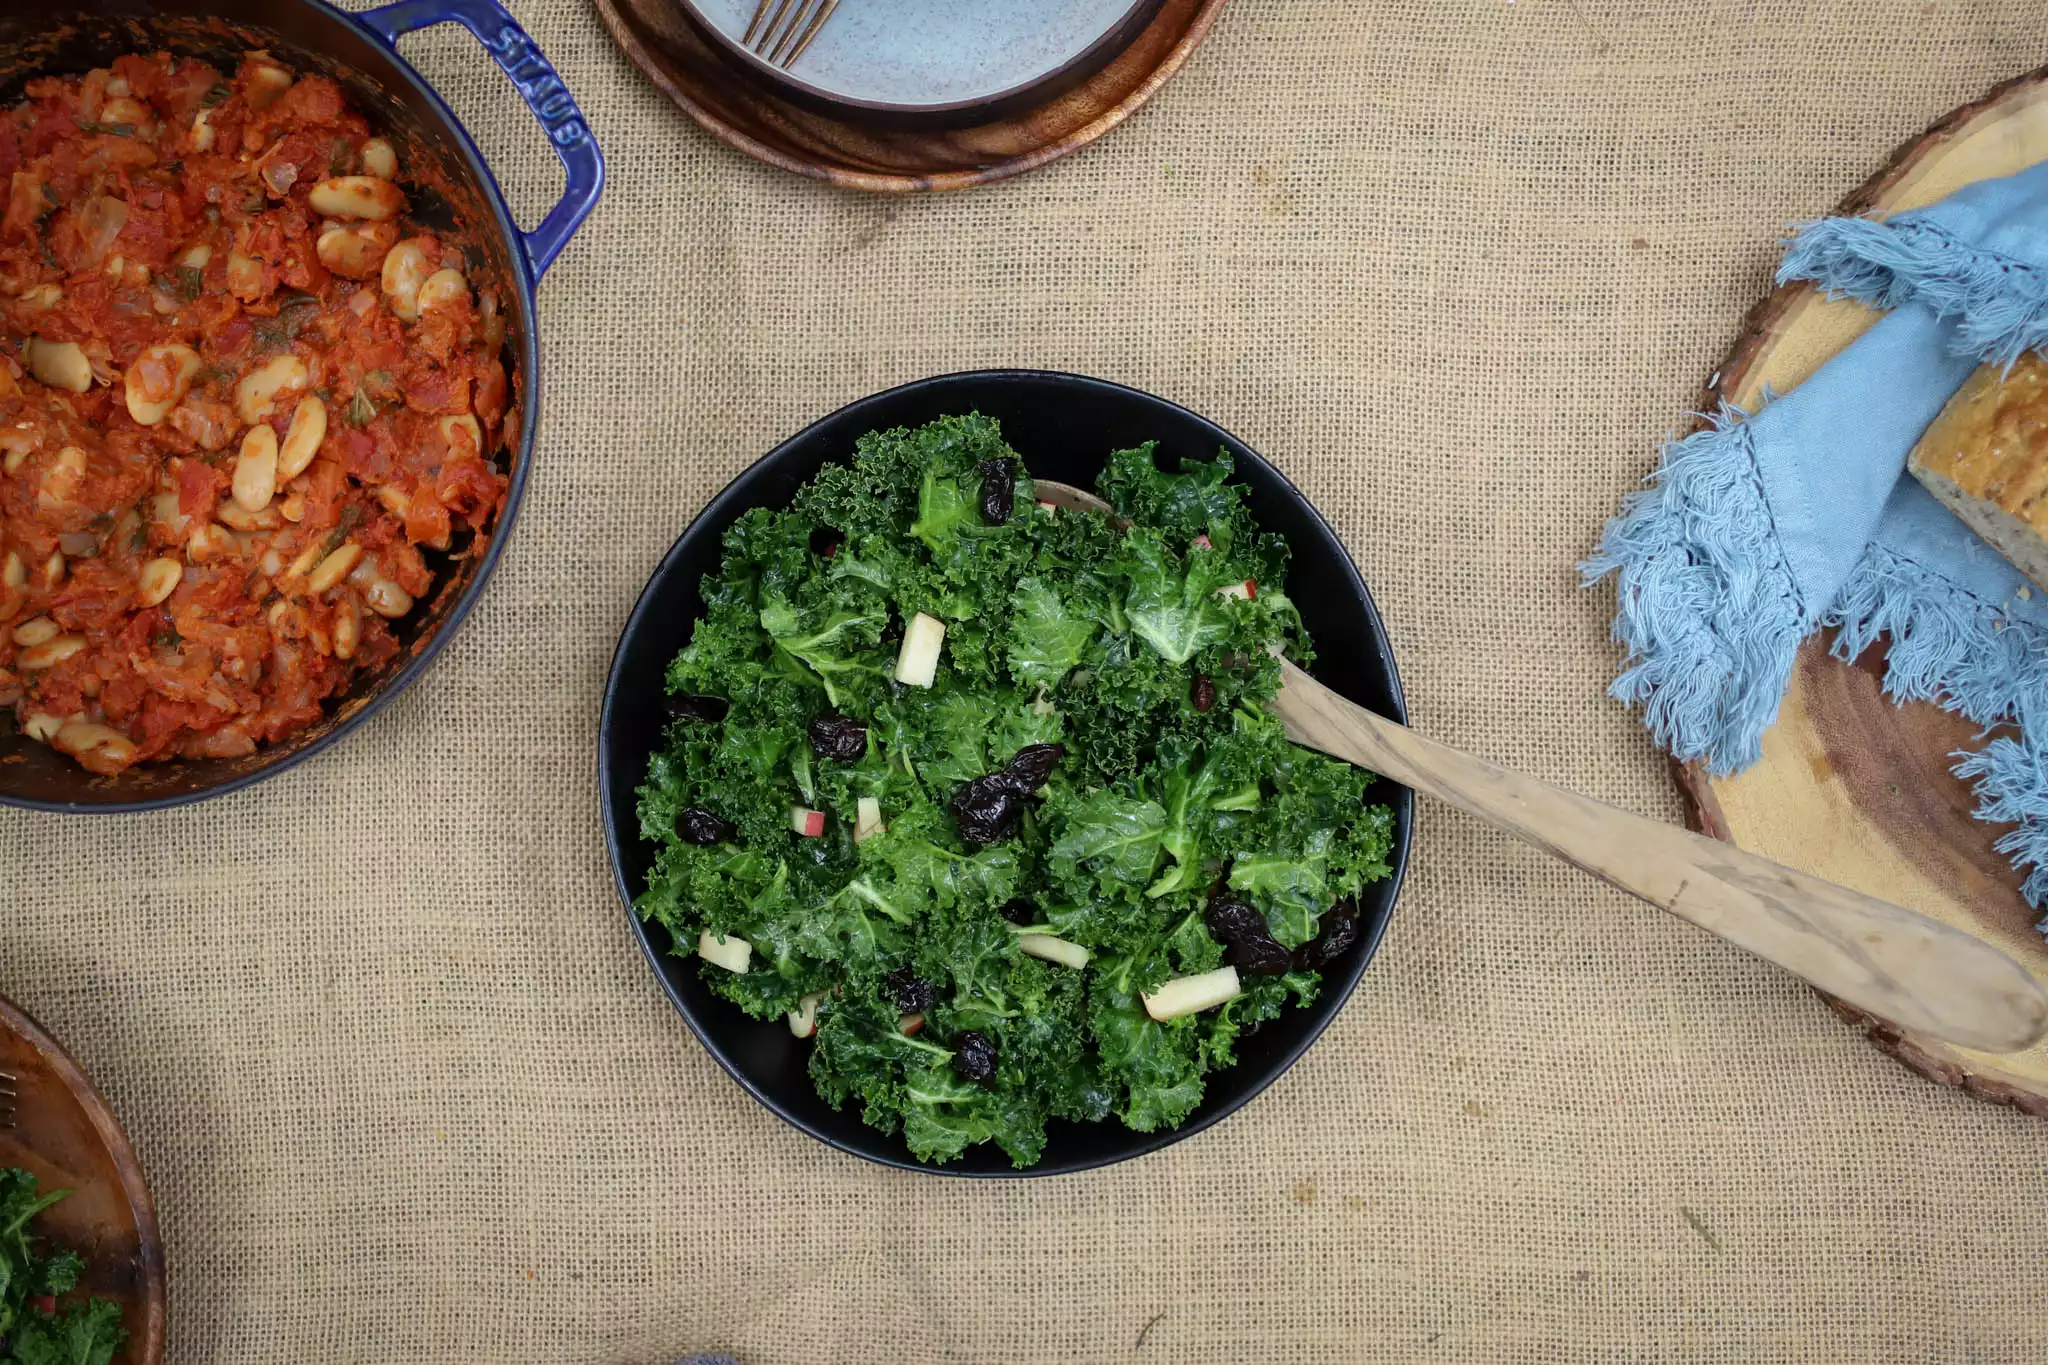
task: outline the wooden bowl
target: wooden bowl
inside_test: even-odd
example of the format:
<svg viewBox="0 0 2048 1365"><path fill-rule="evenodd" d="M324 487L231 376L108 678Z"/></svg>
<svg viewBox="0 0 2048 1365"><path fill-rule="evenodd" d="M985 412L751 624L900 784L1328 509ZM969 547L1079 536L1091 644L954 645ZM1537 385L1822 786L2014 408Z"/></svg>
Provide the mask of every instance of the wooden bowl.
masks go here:
<svg viewBox="0 0 2048 1365"><path fill-rule="evenodd" d="M967 188L1026 172L1087 145L1129 116L1181 67L1212 26L1225 0L1165 0L1123 51L1086 81L1034 107L966 127L890 126L807 105L744 67L674 0L597 0L599 15L626 56L701 127L749 156L804 176L855 189L892 193Z"/></svg>
<svg viewBox="0 0 2048 1365"><path fill-rule="evenodd" d="M134 1153L109 1108L80 1067L43 1029L12 1003L0 998L0 1072L15 1077L14 1127L0 1127L0 1166L22 1167L35 1175L44 1190L65 1189L72 1193L36 1217L31 1229L48 1248L76 1250L86 1260L78 1292L120 1302L129 1338L116 1360L131 1365L158 1365L164 1354L167 1307L165 1264L154 1208Z"/></svg>

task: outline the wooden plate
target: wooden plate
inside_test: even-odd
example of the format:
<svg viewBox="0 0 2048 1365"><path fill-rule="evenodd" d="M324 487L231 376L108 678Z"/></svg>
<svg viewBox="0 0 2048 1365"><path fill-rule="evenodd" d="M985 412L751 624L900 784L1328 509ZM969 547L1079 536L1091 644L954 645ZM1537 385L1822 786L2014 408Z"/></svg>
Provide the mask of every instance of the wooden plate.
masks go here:
<svg viewBox="0 0 2048 1365"><path fill-rule="evenodd" d="M38 1216L32 1226L48 1247L76 1250L86 1259L79 1286L81 1292L121 1302L130 1339L116 1361L136 1365L157 1365L164 1353L167 1296L164 1260L153 1205L132 1150L108 1107L79 1066L48 1034L10 1002L0 999L0 1072L15 1077L14 1127L0 1127L0 1165L31 1170L44 1189L68 1189L71 1194Z"/></svg>
<svg viewBox="0 0 2048 1365"><path fill-rule="evenodd" d="M1761 761L1733 778L1713 778L1695 766L1676 769L1696 829L1818 875L1917 909L2003 949L2048 984L2048 945L2032 926L2041 918L2018 895L2021 877L1992 845L2009 827L1976 821L1971 786L1951 774L1952 754L1984 744L1974 726L1927 703L1895 705L1881 694L1882 646L1852 665L1829 657L1825 638L1803 647L1777 723L1764 737ZM2048 157L2048 67L1994 89L1899 150L1885 168L1843 202L1838 212L1897 211L1929 204L1978 179L2009 174ZM1880 316L1852 302L1828 302L1810 285L1779 288L1752 310L1739 341L1707 387L1701 410L1712 411L1723 399L1752 410L1764 389L1788 392ZM2048 1044L2014 1055L1984 1054L1916 1037L1839 1002L1831 1002L1839 1014L1881 1048L1932 1080L2048 1118Z"/></svg>
<svg viewBox="0 0 2048 1365"><path fill-rule="evenodd" d="M1042 105L1001 121L944 129L898 128L854 122L794 103L735 62L673 0L596 0L600 16L620 48L666 94L705 129L750 156L795 173L854 189L896 193L967 188L1032 170L1098 139L1134 111L1174 74L1207 34L1225 0L1168 0L1125 50L1090 79Z"/></svg>

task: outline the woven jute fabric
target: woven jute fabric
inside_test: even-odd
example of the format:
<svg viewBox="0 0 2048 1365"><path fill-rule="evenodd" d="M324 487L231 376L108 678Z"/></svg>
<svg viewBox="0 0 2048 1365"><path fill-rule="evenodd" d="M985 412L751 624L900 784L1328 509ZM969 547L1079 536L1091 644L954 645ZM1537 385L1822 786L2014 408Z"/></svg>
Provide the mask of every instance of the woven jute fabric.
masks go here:
<svg viewBox="0 0 2048 1365"><path fill-rule="evenodd" d="M1423 806L1406 893L1365 983L1325 1038L1248 1110L1184 1144L1111 1170L1031 1183L960 1182L880 1169L824 1149L749 1100L700 1049L641 960L607 873L594 780L599 691L617 634L648 572L699 506L775 441L842 403L906 379L986 364L1062 367L1144 386L1212 416L1279 464L1341 531L1385 612L1419 728L1637 811L1678 818L1666 768L1637 725L1604 697L1611 597L1578 590L1573 566L1733 337L1790 221L1822 212L1934 117L2042 59L2044 0L1235 0L1180 77L1106 141L1031 176L954 196L891 200L834 192L744 159L698 130L625 62L583 0L513 5L572 86L611 164L606 200L541 286L545 415L527 503L491 591L426 678L337 750L252 790L175 812L103 819L0 813L0 986L74 1048L130 1131L159 1201L170 1265L175 1362L661 1362L708 1349L772 1361L2038 1360L2048 1356L2048 1126L1926 1083L1869 1049L1791 980L1442 807ZM403 44L475 130L528 223L552 200L561 172L502 78L466 36L447 28Z"/></svg>

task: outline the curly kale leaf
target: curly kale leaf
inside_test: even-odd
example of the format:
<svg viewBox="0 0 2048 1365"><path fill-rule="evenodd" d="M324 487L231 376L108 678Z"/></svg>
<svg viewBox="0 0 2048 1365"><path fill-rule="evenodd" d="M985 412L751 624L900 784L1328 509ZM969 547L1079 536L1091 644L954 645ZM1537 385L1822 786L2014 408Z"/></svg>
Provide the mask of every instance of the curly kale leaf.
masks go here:
<svg viewBox="0 0 2048 1365"><path fill-rule="evenodd" d="M1100 628L1095 621L1070 613L1051 584L1041 577L1027 577L1017 583L1013 601L1007 661L1012 678L1025 687L1055 686L1080 663Z"/></svg>
<svg viewBox="0 0 2048 1365"><path fill-rule="evenodd" d="M80 1255L68 1250L45 1256L29 1226L33 1218L66 1196L67 1191L39 1192L34 1175L19 1168L0 1168L0 1360L16 1365L107 1365L127 1339L119 1304L103 1298L52 1304L49 1300L72 1293L84 1266Z"/></svg>

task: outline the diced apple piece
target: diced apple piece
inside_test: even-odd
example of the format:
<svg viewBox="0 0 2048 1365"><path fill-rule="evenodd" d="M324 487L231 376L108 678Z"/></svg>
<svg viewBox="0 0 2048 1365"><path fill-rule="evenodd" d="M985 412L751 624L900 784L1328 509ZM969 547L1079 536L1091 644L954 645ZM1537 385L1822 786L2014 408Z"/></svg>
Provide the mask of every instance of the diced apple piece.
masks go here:
<svg viewBox="0 0 2048 1365"><path fill-rule="evenodd" d="M1025 954L1077 970L1084 968L1091 959L1090 949L1054 936L1036 933L1026 933L1018 936L1016 940L1018 949Z"/></svg>
<svg viewBox="0 0 2048 1365"><path fill-rule="evenodd" d="M1205 532L1199 535L1190 542L1190 549L1209 550L1213 549L1213 544Z"/></svg>
<svg viewBox="0 0 2048 1365"><path fill-rule="evenodd" d="M1227 585L1217 590L1217 596L1247 600L1256 600L1257 594L1256 580L1247 579L1240 583Z"/></svg>
<svg viewBox="0 0 2048 1365"><path fill-rule="evenodd" d="M946 631L944 622L925 613L920 612L915 614L906 627L894 673L895 680L910 686L930 687L934 681Z"/></svg>
<svg viewBox="0 0 2048 1365"><path fill-rule="evenodd" d="M790 814L790 825L793 832L804 837L819 837L823 835L825 824L824 812L802 807L792 807Z"/></svg>
<svg viewBox="0 0 2048 1365"><path fill-rule="evenodd" d="M911 1036L923 1029L927 1018L923 1012L901 1014L899 1018L899 1031L905 1036Z"/></svg>
<svg viewBox="0 0 2048 1365"><path fill-rule="evenodd" d="M886 829L882 817L878 798L864 796L857 799L857 814L854 837L857 844Z"/></svg>
<svg viewBox="0 0 2048 1365"><path fill-rule="evenodd" d="M1226 966L1213 971L1166 981L1155 992L1143 995L1143 1002L1149 1017L1161 1022L1201 1012L1228 1002L1242 994L1236 967Z"/></svg>
<svg viewBox="0 0 2048 1365"><path fill-rule="evenodd" d="M751 942L734 935L719 937L705 931L700 934L697 949L698 955L706 961L738 974L745 974L748 970L752 952Z"/></svg>
<svg viewBox="0 0 2048 1365"><path fill-rule="evenodd" d="M1048 516L1055 515L1058 509L1056 504L1044 499L1038 499L1035 506Z"/></svg>
<svg viewBox="0 0 2048 1365"><path fill-rule="evenodd" d="M786 1017L793 1036L801 1039L811 1037L816 1031L816 1017L818 1008L828 993L820 991L807 994L800 998L798 1010L790 1011Z"/></svg>

